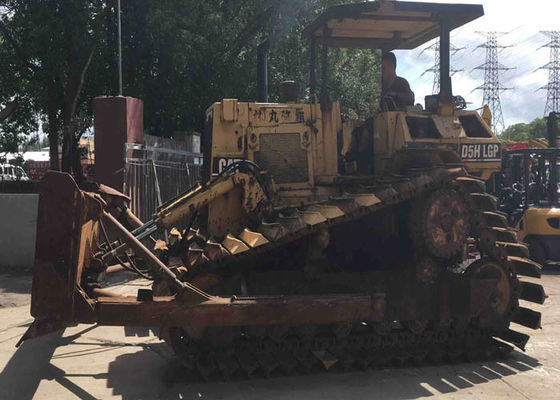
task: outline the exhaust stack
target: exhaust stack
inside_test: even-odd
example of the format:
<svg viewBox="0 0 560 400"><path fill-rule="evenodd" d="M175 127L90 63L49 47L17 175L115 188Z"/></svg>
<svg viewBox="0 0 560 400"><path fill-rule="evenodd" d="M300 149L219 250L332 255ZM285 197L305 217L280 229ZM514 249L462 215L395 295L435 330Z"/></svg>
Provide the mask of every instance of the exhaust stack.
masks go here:
<svg viewBox="0 0 560 400"><path fill-rule="evenodd" d="M268 102L268 53L270 45L268 39L265 39L257 48L257 101L265 103Z"/></svg>

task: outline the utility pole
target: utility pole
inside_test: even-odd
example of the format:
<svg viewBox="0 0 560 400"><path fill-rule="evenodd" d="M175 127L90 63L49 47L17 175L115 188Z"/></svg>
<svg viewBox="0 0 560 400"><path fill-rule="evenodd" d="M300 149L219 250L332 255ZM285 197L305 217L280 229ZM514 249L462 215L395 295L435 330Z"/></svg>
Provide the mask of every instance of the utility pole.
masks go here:
<svg viewBox="0 0 560 400"><path fill-rule="evenodd" d="M425 70L421 75L421 77L428 73L433 73L434 78L433 85L432 94L439 94L440 88L440 71L439 67L440 63L440 43L438 39L435 43L427 47L421 51L420 55L427 51L434 51L435 55L434 58L434 62L433 66ZM459 51L465 48L459 48L450 43L450 56L454 55ZM450 76L452 76L456 73L464 70L458 70L451 67L450 70Z"/></svg>
<svg viewBox="0 0 560 400"><path fill-rule="evenodd" d="M559 55L560 41L560 31L541 31L541 33L549 37L551 41L541 47L550 47L550 56L549 63L539 68L540 69L547 69L549 72L548 84L538 89L539 90L547 90L547 99L544 114L546 117L551 112L556 113L560 112L560 59Z"/></svg>
<svg viewBox="0 0 560 400"><path fill-rule="evenodd" d="M120 0L117 0L117 12L118 34L118 79L119 89L118 93L121 97L123 93L122 86L122 59L121 36L121 4Z"/></svg>
<svg viewBox="0 0 560 400"><path fill-rule="evenodd" d="M486 42L476 47L486 49L486 56L485 63L472 70L484 70L484 84L472 90L483 90L483 106L488 105L492 113L492 128L496 134L502 133L505 127L500 99L500 93L511 89L502 86L500 83L500 75L501 71L506 71L512 69L505 66L498 61L498 49L509 47L498 44L497 38L507 33L505 32L487 31L489 32L476 32L486 36Z"/></svg>

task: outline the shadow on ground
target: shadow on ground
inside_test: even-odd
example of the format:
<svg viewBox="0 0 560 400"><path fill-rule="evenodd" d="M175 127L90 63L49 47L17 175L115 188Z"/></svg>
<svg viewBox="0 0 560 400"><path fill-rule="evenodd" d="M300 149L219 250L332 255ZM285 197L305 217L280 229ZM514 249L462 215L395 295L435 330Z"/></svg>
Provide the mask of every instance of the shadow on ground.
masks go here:
<svg viewBox="0 0 560 400"><path fill-rule="evenodd" d="M207 383L180 367L165 343L153 343L133 344L106 342L87 343L89 339L80 337L96 327L92 326L72 336L65 337L59 332L27 342L17 350L0 375L0 398L25 400L33 398L42 380L54 380L76 397L85 400L95 399L85 387L81 387L71 380L75 377L90 377L96 381L106 380L106 387L112 390L113 395L122 396L122 400L159 398L166 399L191 398L219 399L232 398L255 399L282 399L296 397L311 399L322 399L371 397L374 392L377 398L390 399L413 399L454 392L493 380L527 371L540 366L538 360L515 351L505 360L433 366L429 365L418 368L394 368L379 370L357 371L347 373L329 372L286 377L258 378L247 380L240 377L231 381L224 382L217 379ZM138 352L119 355L109 363L107 372L98 374L68 373L52 364L51 359L74 357L94 357L98 353L125 346L142 346ZM72 342L79 344L96 344L96 348L85 351L72 351ZM143 336L147 333L140 329L135 333L133 329L128 329L127 336ZM55 348L67 345L68 351L53 357Z"/></svg>
<svg viewBox="0 0 560 400"><path fill-rule="evenodd" d="M144 370L137 375L129 374L132 366L147 365L152 356L149 351L140 351L135 353L118 356L109 366L107 383L115 395L121 395L123 399L154 398L170 399L187 398L223 399L228 398L259 399L265 398L270 399L300 398L311 399L370 398L374 392L376 398L391 399L413 399L455 392L497 379L533 369L541 365L538 360L518 352L514 352L504 360L432 366L427 364L422 367L394 368L378 370L357 371L346 373L332 371L313 374L283 377L261 378L246 380L240 377L226 382L217 379L206 382L177 366L176 361L168 362L163 370Z"/></svg>
<svg viewBox="0 0 560 400"><path fill-rule="evenodd" d="M68 380L63 371L54 366L50 362L54 352L57 347L66 345L82 334L94 327L90 327L76 335L63 338L63 331L59 331L49 335L38 338L34 340L25 342L14 354L0 374L0 398L7 399L19 399L24 400L33 398L41 381L44 380L55 380L80 399L95 399L83 389Z"/></svg>

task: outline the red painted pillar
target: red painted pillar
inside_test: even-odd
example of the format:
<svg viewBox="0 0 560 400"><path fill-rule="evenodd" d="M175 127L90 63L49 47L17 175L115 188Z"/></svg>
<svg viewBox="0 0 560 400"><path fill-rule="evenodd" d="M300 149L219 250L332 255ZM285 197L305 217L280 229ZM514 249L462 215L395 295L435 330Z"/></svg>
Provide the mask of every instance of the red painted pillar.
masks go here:
<svg viewBox="0 0 560 400"><path fill-rule="evenodd" d="M116 96L118 97L98 97L93 100L94 122L95 173L95 181L110 186L119 191L123 190L125 159L124 160L125 143L143 143L143 104L142 100L130 97Z"/></svg>

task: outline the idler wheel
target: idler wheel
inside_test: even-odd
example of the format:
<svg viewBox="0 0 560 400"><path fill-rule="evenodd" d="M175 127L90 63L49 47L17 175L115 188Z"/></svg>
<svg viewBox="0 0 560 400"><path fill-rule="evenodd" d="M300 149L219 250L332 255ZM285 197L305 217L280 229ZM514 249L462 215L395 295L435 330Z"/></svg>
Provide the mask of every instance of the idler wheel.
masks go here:
<svg viewBox="0 0 560 400"><path fill-rule="evenodd" d="M453 260L461 256L469 234L470 228L468 206L462 197L455 191L451 189L441 189L432 193L424 200L417 203L412 214L411 227L412 238L418 249L426 249L428 254L442 260Z"/></svg>

